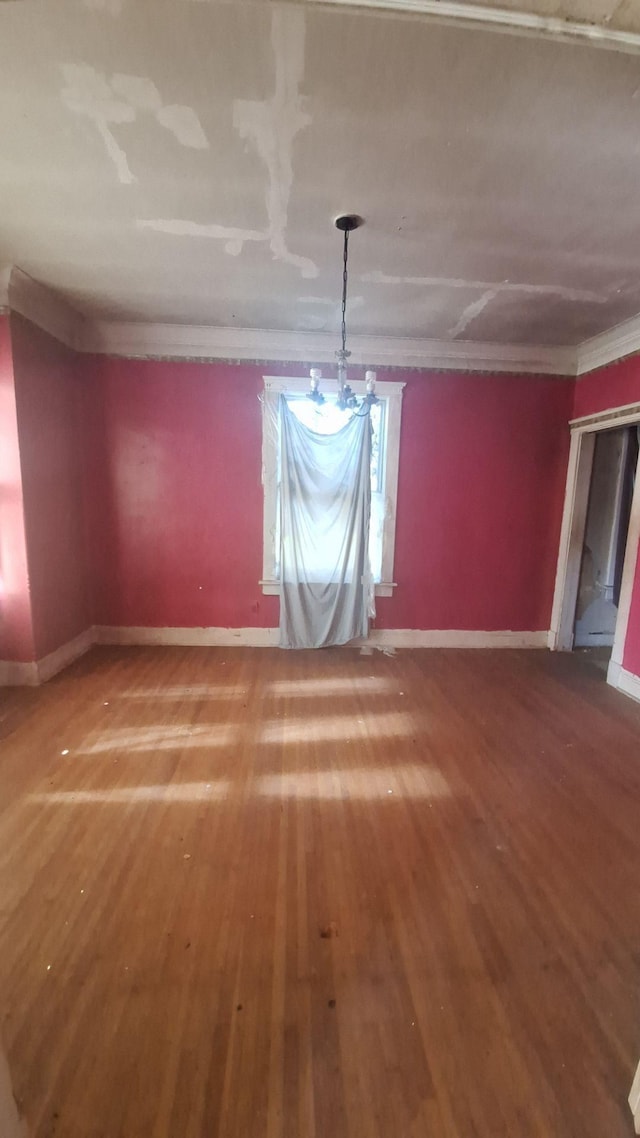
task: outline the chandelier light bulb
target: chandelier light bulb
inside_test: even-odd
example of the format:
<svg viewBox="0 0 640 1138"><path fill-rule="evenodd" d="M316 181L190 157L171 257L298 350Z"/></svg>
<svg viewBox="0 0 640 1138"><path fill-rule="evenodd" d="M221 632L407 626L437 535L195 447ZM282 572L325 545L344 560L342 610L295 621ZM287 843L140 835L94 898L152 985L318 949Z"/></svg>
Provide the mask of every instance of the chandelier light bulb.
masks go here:
<svg viewBox="0 0 640 1138"><path fill-rule="evenodd" d="M367 394L375 394L376 376L376 372L372 370L368 370L365 372L366 390Z"/></svg>

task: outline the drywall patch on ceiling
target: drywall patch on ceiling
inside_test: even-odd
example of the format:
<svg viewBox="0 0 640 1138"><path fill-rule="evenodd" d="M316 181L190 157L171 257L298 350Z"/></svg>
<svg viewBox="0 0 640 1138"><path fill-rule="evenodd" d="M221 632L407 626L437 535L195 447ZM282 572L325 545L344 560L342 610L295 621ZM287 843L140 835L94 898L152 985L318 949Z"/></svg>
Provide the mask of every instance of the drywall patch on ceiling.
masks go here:
<svg viewBox="0 0 640 1138"><path fill-rule="evenodd" d="M119 181L123 184L133 184L137 180L130 168L126 152L116 139L111 129L113 125L135 122L139 114L150 114L184 146L199 149L207 149L209 144L196 113L191 107L175 104L164 105L161 95L154 83L149 78L116 73L110 79L88 64L63 64L62 69L67 85L62 92L62 100L69 109L92 120L104 142L108 154L115 166Z"/></svg>
<svg viewBox="0 0 640 1138"><path fill-rule="evenodd" d="M296 303L308 307L313 307L324 311L324 315L305 312L296 319L296 328L309 331L316 331L326 328L332 321L338 322L341 314L341 304L337 297L332 298L319 296L305 295L296 298ZM347 320L353 311L364 307L364 297L359 295L348 298L346 309Z"/></svg>
<svg viewBox="0 0 640 1138"><path fill-rule="evenodd" d="M160 125L171 132L184 147L199 149L208 149L209 144L197 114L192 107L180 104L170 104L164 105L160 93L154 83L147 78L122 74L114 74L111 80L112 88L138 111L151 113Z"/></svg>
<svg viewBox="0 0 640 1138"><path fill-rule="evenodd" d="M198 117L193 108L185 105L174 104L159 108L156 118L160 124L171 132L183 146L195 149L209 149L209 144Z"/></svg>
<svg viewBox="0 0 640 1138"><path fill-rule="evenodd" d="M111 129L112 125L134 122L136 115L136 109L128 103L115 97L112 89L104 76L89 64L62 64L61 68L67 84L62 93L62 101L72 112L86 117L93 121L104 143L109 157L114 164L119 181L123 184L133 184L136 180L128 164L127 155L114 136Z"/></svg>
<svg viewBox="0 0 640 1138"><path fill-rule="evenodd" d="M183 219L161 219L157 220L141 220L137 222L138 228L146 228L173 236L201 237L224 241L224 248L226 253L235 257L241 253L244 243L253 241L262 242L267 238L264 231L225 226L214 223L199 223Z"/></svg>
<svg viewBox="0 0 640 1138"><path fill-rule="evenodd" d="M305 16L302 9L275 7L271 20L271 40L275 61L275 92L268 101L237 100L234 104L234 124L240 135L254 146L267 168L269 183L266 199L270 236L270 247L275 257L299 268L304 277L315 277L319 271L312 261L288 252L285 238L289 200L293 182L292 155L293 142L298 132L311 123L311 117L303 108L303 99L299 92L304 73L305 29Z"/></svg>
<svg viewBox="0 0 640 1138"><path fill-rule="evenodd" d="M149 112L155 115L162 106L162 100L159 91L153 82L145 77L116 73L109 79L109 85L120 98L137 112Z"/></svg>
<svg viewBox="0 0 640 1138"><path fill-rule="evenodd" d="M122 12L124 6L125 0L81 0L86 8L93 11L104 11L111 15L116 16Z"/></svg>
<svg viewBox="0 0 640 1138"><path fill-rule="evenodd" d="M140 219L137 226L180 236L204 237L224 241L225 253L234 256L241 254L245 242L268 242L274 259L297 268L305 279L318 277L318 269L314 262L289 250L286 238L289 202L293 183L292 151L296 135L311 123L311 117L304 109L300 88L304 73L305 33L305 16L301 9L284 6L274 6L271 16L271 38L275 67L275 91L268 100L234 100L233 124L242 139L257 152L266 167L267 179L265 202L268 224L264 230L245 230L216 223L200 223L182 219Z"/></svg>
<svg viewBox="0 0 640 1138"><path fill-rule="evenodd" d="M482 291L484 293L490 291L496 294L504 292L519 293L557 297L565 300L605 304L609 299L608 295L556 284L530 284L510 281L494 282L467 280L460 278L402 276L387 274L380 270L374 270L359 277L363 282L394 286L433 287Z"/></svg>
<svg viewBox="0 0 640 1138"><path fill-rule="evenodd" d="M464 309L455 325L449 331L448 335L453 339L461 335L472 321L481 314L490 302L496 297L497 293L496 289L488 289L482 294L480 298L472 302Z"/></svg>

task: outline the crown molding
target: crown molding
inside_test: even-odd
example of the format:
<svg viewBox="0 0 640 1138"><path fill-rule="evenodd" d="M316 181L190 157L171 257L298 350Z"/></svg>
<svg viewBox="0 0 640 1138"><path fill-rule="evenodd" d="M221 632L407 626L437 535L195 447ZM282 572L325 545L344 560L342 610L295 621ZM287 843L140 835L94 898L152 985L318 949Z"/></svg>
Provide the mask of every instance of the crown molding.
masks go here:
<svg viewBox="0 0 640 1138"><path fill-rule="evenodd" d="M576 373L579 377L598 368L605 366L640 351L640 314L584 342L577 348L577 368Z"/></svg>
<svg viewBox="0 0 640 1138"><path fill-rule="evenodd" d="M131 323L99 323L87 328L88 334L83 343L83 350L110 355L135 358L222 359L308 363L335 363L336 337L328 333L293 332L261 329ZM576 359L575 349L562 347L541 347L487 343L370 336L352 336L351 341L351 364L409 368L426 368L575 376Z"/></svg>
<svg viewBox="0 0 640 1138"><path fill-rule="evenodd" d="M8 282L8 306L10 310L19 314L70 348L80 350L86 334L84 318L54 291L38 282L15 265L11 270Z"/></svg>
<svg viewBox="0 0 640 1138"><path fill-rule="evenodd" d="M135 358L166 358L190 360L228 360L254 362L334 363L336 340L332 333L296 332L263 329L127 322L91 322L58 295L15 266L10 272L0 270L0 313L15 311L72 349L83 352ZM353 365L495 373L553 375L560 377L578 377L640 351L640 314L574 347L520 345L380 336L352 336L351 343Z"/></svg>
<svg viewBox="0 0 640 1138"><path fill-rule="evenodd" d="M629 30L612 28L606 25L566 19L560 16L547 16L532 12L465 2L461 0L304 0L308 4L319 4L324 7L359 8L374 11L428 17L440 23L485 29L571 42L631 54L640 54L640 33Z"/></svg>

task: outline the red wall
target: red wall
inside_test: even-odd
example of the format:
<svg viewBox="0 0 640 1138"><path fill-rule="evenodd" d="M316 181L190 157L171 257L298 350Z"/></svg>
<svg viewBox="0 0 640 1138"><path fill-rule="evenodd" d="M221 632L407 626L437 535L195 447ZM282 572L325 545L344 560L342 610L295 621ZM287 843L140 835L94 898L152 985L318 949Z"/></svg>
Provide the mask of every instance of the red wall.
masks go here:
<svg viewBox="0 0 640 1138"><path fill-rule="evenodd" d="M130 626L223 627L272 626L278 623L278 598L262 597L258 582L262 574L261 418L258 398L264 369L255 367L131 361L96 357L92 362L92 381L96 384L90 481L95 508L91 520L91 549L96 623Z"/></svg>
<svg viewBox="0 0 640 1138"><path fill-rule="evenodd" d="M409 375L403 402L395 576L399 586L392 601L379 600L377 627L484 630L546 630L549 626L568 454L567 422L572 398L571 384L551 378L422 373Z"/></svg>
<svg viewBox="0 0 640 1138"><path fill-rule="evenodd" d="M574 405L572 418L576 418L640 401L640 357L633 356L592 372L578 379L575 385Z"/></svg>
<svg viewBox="0 0 640 1138"><path fill-rule="evenodd" d="M96 623L135 626L277 626L278 598L263 597L258 584L262 565L261 419L258 399L264 372L279 373L275 366L150 362L95 357L90 363L93 403L88 482L91 500L90 541ZM379 599L377 627L438 629L531 630L548 629L565 479L573 385L550 378L519 378L406 372L401 443L395 578L399 586L393 599ZM306 374L306 365L292 365L289 374Z"/></svg>
<svg viewBox="0 0 640 1138"><path fill-rule="evenodd" d="M17 419L9 318L0 314L0 660L26 662L34 659L34 645L29 588Z"/></svg>
<svg viewBox="0 0 640 1138"><path fill-rule="evenodd" d="M75 636L90 624L204 627L274 626L278 622L278 598L263 597L259 587L262 559L261 419L258 398L265 366L80 358L18 316L0 317L0 456L2 476L0 507L1 602L0 659L38 659ZM392 372L406 381L401 442L394 597L378 599L378 628L545 630L549 622L568 449L567 419L640 400L640 364L637 357L590 374L575 384L551 378ZM625 667L640 675L640 562L624 661ZM307 366L289 365L283 374L304 374Z"/></svg>
<svg viewBox="0 0 640 1138"><path fill-rule="evenodd" d="M50 336L19 316L11 314L11 333L27 551L30 585L35 656L39 659L73 638L91 625L85 546L86 542L83 502L83 415L84 383L79 357Z"/></svg>
<svg viewBox="0 0 640 1138"><path fill-rule="evenodd" d="M576 384L573 417L578 417L640 401L640 356L632 356L627 359L597 370L579 379ZM637 562L635 580L623 658L623 668L640 677L640 555Z"/></svg>

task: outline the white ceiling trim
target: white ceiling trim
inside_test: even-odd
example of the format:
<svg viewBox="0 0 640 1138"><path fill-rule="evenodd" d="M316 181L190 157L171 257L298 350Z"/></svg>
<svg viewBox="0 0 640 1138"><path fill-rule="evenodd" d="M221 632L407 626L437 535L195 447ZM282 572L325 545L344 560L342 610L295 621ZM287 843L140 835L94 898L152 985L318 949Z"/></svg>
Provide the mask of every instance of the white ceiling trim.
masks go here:
<svg viewBox="0 0 640 1138"><path fill-rule="evenodd" d="M15 266L11 272L8 284L8 305L11 310L21 315L70 348L80 349L86 333L84 318L57 294L52 290L38 282Z"/></svg>
<svg viewBox="0 0 640 1138"><path fill-rule="evenodd" d="M160 357L304 362L311 363L335 363L336 336L328 333L295 332L260 329L130 323L98 323L87 329L88 335L83 344L83 350L112 355L134 357ZM514 373L576 375L576 354L573 348L518 345L513 346L469 341L448 341L370 336L352 336L350 340L352 365L360 366L454 369Z"/></svg>
<svg viewBox="0 0 640 1138"><path fill-rule="evenodd" d="M124 322L91 322L54 292L14 266L6 288L0 291L0 310L15 311L74 350L135 358L222 359L320 363L335 363L336 338L333 334L239 328ZM353 336L351 362L356 366L371 366L487 372L580 376L640 351L640 315L573 347L523 345L369 336Z"/></svg>
<svg viewBox="0 0 640 1138"><path fill-rule="evenodd" d="M582 343L577 350L577 369L576 374L580 376L587 373L640 351L640 316L636 316Z"/></svg>
<svg viewBox="0 0 640 1138"><path fill-rule="evenodd" d="M560 39L633 54L640 53L640 34L585 22L568 20L555 16L543 16L535 13L482 5L469 4L455 0L304 0L309 4L319 4L326 6L369 9L426 16L436 18L439 22L459 24L477 28L491 28L516 34L529 34L547 38Z"/></svg>

